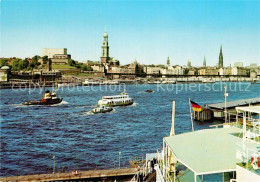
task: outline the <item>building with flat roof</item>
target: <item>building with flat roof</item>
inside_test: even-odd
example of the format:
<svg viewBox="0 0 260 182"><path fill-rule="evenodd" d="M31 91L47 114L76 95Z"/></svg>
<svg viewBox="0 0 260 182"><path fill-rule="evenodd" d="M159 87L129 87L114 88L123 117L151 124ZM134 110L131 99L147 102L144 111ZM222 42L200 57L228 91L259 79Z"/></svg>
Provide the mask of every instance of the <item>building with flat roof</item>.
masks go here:
<svg viewBox="0 0 260 182"><path fill-rule="evenodd" d="M48 58L53 58L55 54L66 55L67 55L67 48L43 48L42 51L42 57L44 56L48 56Z"/></svg>

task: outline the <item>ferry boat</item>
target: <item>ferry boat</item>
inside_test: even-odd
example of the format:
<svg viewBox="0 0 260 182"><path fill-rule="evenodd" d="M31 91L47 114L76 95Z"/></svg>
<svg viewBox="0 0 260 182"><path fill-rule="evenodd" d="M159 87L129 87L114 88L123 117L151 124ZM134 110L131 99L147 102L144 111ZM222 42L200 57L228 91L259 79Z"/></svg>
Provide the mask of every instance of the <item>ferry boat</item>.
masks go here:
<svg viewBox="0 0 260 182"><path fill-rule="evenodd" d="M62 98L58 98L56 94L56 92L52 91L54 92L50 92L48 89L44 94L41 100L39 101L28 101L23 103L23 105L51 105L58 104L62 102Z"/></svg>
<svg viewBox="0 0 260 182"><path fill-rule="evenodd" d="M113 109L110 107L101 106L93 109L92 108L92 113L96 114L101 113L111 112Z"/></svg>
<svg viewBox="0 0 260 182"><path fill-rule="evenodd" d="M129 95L127 93L123 92L119 95L111 96L103 96L101 100L98 101L98 106L107 106L111 107L116 106L123 106L132 105L133 103L133 99L129 97Z"/></svg>

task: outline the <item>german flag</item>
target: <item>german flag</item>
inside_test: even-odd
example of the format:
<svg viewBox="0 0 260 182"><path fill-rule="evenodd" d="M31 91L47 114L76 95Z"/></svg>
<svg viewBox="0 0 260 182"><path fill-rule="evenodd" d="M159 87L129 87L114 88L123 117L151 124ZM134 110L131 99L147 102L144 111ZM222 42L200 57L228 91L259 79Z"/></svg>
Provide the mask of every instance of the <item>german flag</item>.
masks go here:
<svg viewBox="0 0 260 182"><path fill-rule="evenodd" d="M201 106L198 104L192 101L190 101L192 106L193 111L202 111L202 106Z"/></svg>

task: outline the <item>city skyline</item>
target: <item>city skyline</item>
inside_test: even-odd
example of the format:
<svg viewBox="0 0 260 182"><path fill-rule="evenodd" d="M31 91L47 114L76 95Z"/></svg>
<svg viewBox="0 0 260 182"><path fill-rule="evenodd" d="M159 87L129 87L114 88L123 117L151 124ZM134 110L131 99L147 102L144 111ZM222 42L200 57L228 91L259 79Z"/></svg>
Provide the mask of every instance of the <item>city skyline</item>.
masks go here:
<svg viewBox="0 0 260 182"><path fill-rule="evenodd" d="M259 63L259 47L260 37L259 32L260 28L259 17L259 1L233 1L227 2L183 1L185 2L175 1L171 2L167 1L160 2L150 1L134 2L110 1L88 2L78 1L74 2L70 1L32 1L1 1L1 57L31 57L37 54L41 56L41 49L46 47L61 48L68 47L68 53L71 54L73 59L80 61L92 60L98 61L101 55L102 37L105 27L109 37L110 56L119 60L121 64L129 64L136 58L138 62L145 64L165 64L169 55L172 65L186 65L190 59L192 66L202 66L205 55L208 66L214 66L218 63L220 47L222 44L223 48L224 67L237 62L244 62L244 66L254 63Z"/></svg>

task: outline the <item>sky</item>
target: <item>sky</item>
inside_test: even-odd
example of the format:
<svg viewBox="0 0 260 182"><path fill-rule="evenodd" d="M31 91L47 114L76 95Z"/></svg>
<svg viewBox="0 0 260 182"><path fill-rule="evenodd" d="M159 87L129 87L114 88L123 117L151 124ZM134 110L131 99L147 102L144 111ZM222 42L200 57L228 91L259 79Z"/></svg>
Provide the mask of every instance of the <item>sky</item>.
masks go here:
<svg viewBox="0 0 260 182"><path fill-rule="evenodd" d="M208 66L214 66L218 61L221 44L223 48L224 65L228 66L236 62L244 62L244 66L254 62L260 64L260 0L181 0L140 0L109 0L103 1L97 0L0 0L0 57L19 57L23 58L41 54L43 48L67 48L73 59L79 61L93 60L100 61L102 38L105 29L109 35L110 56L119 60L121 64L128 64L136 60L143 64L165 64L169 55L172 65L186 65L189 58L193 66L201 66L205 55Z"/></svg>

